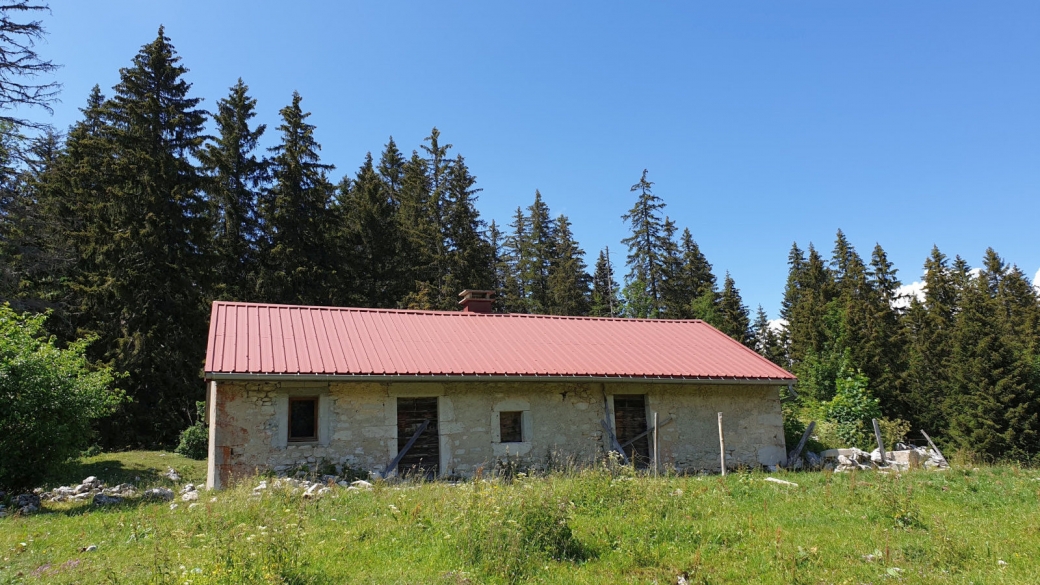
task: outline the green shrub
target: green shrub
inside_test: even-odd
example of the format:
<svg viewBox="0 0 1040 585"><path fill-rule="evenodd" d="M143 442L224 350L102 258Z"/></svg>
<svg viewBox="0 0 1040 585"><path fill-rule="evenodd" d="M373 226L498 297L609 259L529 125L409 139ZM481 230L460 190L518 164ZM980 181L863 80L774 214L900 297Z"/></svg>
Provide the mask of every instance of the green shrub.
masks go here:
<svg viewBox="0 0 1040 585"><path fill-rule="evenodd" d="M197 460L207 459L208 451L208 429L204 423L205 401L196 402L197 416L196 422L181 432L179 443L174 452L189 458Z"/></svg>
<svg viewBox="0 0 1040 585"><path fill-rule="evenodd" d="M834 397L827 406L827 417L836 424L836 431L839 438L849 445L870 449L873 442L873 433L871 419L882 417L878 399L872 396L868 387L868 378L860 372L852 374L844 372L835 381L836 391Z"/></svg>
<svg viewBox="0 0 1040 585"><path fill-rule="evenodd" d="M91 340L80 340L63 349L56 347L54 339L45 337L42 327L47 315L19 315L5 303L0 309L0 402L3 406L0 410L0 486L14 490L34 487L69 458L77 455L91 442L93 421L111 413L124 395L112 389L113 375L108 368L92 368L85 358L85 351Z"/></svg>

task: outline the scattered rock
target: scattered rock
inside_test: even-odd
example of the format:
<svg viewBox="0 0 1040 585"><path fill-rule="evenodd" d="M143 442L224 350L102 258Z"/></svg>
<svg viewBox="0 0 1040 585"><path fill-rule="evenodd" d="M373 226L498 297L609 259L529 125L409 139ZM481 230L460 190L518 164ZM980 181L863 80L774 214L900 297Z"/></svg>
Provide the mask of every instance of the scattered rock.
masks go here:
<svg viewBox="0 0 1040 585"><path fill-rule="evenodd" d="M371 489L374 485L369 482L364 480L357 480L349 484L360 489Z"/></svg>
<svg viewBox="0 0 1040 585"><path fill-rule="evenodd" d="M199 493L196 491L192 491L181 494L181 500L185 502L191 502L199 500Z"/></svg>
<svg viewBox="0 0 1040 585"><path fill-rule="evenodd" d="M42 504L40 495L33 493L27 493L16 496L11 503L15 509L17 514L22 515L26 515L34 513L40 510Z"/></svg>
<svg viewBox="0 0 1040 585"><path fill-rule="evenodd" d="M176 503L171 503L169 507L171 511L175 510L177 509L179 505Z"/></svg>
<svg viewBox="0 0 1040 585"><path fill-rule="evenodd" d="M165 475L166 478L174 482L178 482L181 481L181 476L177 473L175 469L169 466L168 471Z"/></svg>
<svg viewBox="0 0 1040 585"><path fill-rule="evenodd" d="M96 493L93 498L93 503L96 505L101 506L114 504L118 504L122 502L122 498L119 497L109 496L102 493Z"/></svg>
<svg viewBox="0 0 1040 585"><path fill-rule="evenodd" d="M764 479L766 481L782 485L794 487L798 487L798 484L796 483L772 477L768 477Z"/></svg>
<svg viewBox="0 0 1040 585"><path fill-rule="evenodd" d="M196 487L193 483L189 483L182 487L180 494L184 494L196 491Z"/></svg>
<svg viewBox="0 0 1040 585"><path fill-rule="evenodd" d="M142 494L142 498L146 500L157 501L169 501L173 500L175 494L171 489L160 487L158 488L154 488L147 490Z"/></svg>
<svg viewBox="0 0 1040 585"><path fill-rule="evenodd" d="M94 552L99 548L95 545L90 545L81 550L83 551L81 552Z"/></svg>

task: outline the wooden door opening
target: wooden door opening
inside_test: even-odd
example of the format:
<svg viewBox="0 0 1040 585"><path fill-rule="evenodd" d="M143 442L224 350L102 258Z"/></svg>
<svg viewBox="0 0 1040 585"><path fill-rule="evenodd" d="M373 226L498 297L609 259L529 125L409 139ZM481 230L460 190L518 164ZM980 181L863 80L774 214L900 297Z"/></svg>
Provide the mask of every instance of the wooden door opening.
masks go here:
<svg viewBox="0 0 1040 585"><path fill-rule="evenodd" d="M618 442L623 448L627 457L633 462L636 468L644 469L648 467L650 462L649 440L645 432L648 430L645 395L614 395L614 412L616 435ZM632 439L642 434L643 436L633 442Z"/></svg>
<svg viewBox="0 0 1040 585"><path fill-rule="evenodd" d="M397 449L399 453L427 420L428 424L399 462L397 468L398 476L403 477L423 477L434 479L439 476L438 400L435 396L430 398L397 398Z"/></svg>

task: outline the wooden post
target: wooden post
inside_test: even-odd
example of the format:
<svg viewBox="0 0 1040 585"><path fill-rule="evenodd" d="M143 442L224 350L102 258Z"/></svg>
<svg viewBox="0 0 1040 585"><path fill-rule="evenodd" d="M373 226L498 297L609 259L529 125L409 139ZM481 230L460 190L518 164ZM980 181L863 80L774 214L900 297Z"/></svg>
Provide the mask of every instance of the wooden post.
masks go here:
<svg viewBox="0 0 1040 585"><path fill-rule="evenodd" d="M787 465L789 469L800 456L815 426L815 421L811 421L807 427L795 449L788 454L788 461Z"/></svg>
<svg viewBox="0 0 1040 585"><path fill-rule="evenodd" d="M885 453L885 449L882 438L879 424L877 419L872 419L873 428L877 444L879 449L881 461L882 465L887 465L887 462Z"/></svg>
<svg viewBox="0 0 1040 585"><path fill-rule="evenodd" d="M934 443L927 433L923 430L921 430L922 435L925 437L928 443L942 461L947 467L951 467L948 462L941 452Z"/></svg>
<svg viewBox="0 0 1040 585"><path fill-rule="evenodd" d="M654 476L657 477L658 475L659 460L658 451L658 439L657 426L658 416L656 412L653 412L653 432L654 454Z"/></svg>
<svg viewBox="0 0 1040 585"><path fill-rule="evenodd" d="M725 455L725 446L723 430L723 412L718 412L718 425L720 444L720 461L721 475L726 476Z"/></svg>

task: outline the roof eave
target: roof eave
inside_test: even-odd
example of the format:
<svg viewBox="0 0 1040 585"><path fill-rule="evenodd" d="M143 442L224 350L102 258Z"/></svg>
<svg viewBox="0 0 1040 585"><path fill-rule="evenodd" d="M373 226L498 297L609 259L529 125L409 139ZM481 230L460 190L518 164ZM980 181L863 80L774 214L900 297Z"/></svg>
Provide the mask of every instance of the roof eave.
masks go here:
<svg viewBox="0 0 1040 585"><path fill-rule="evenodd" d="M401 381L416 382L475 381L488 382L533 381L544 382L554 380L564 381L613 382L638 382L687 384L692 383L731 385L788 385L796 382L797 378L751 378L703 376L699 377L669 376L601 376L567 375L504 375L470 374L419 375L397 374L380 375L358 374L307 374L206 372L205 377L206 381L317 381L340 382L378 382Z"/></svg>

